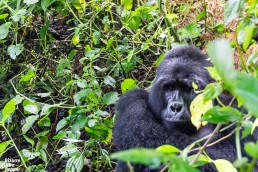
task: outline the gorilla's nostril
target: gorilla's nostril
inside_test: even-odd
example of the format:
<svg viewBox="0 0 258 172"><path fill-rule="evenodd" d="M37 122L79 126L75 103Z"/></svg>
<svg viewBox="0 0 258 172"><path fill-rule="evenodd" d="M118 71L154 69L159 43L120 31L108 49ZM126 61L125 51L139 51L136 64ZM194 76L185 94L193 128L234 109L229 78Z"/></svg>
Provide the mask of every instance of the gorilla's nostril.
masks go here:
<svg viewBox="0 0 258 172"><path fill-rule="evenodd" d="M173 102L170 107L171 111L175 113L177 113L181 112L183 108L183 104L180 102Z"/></svg>

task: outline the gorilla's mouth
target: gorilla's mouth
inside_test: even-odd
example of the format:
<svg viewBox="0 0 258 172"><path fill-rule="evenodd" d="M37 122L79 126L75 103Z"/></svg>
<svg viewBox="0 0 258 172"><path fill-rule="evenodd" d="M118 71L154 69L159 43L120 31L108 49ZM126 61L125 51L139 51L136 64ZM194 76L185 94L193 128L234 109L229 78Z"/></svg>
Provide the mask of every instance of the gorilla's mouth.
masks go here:
<svg viewBox="0 0 258 172"><path fill-rule="evenodd" d="M183 123L188 122L190 121L190 117L189 119L186 114L178 114L174 115L170 114L165 114L164 117L165 120L172 123Z"/></svg>

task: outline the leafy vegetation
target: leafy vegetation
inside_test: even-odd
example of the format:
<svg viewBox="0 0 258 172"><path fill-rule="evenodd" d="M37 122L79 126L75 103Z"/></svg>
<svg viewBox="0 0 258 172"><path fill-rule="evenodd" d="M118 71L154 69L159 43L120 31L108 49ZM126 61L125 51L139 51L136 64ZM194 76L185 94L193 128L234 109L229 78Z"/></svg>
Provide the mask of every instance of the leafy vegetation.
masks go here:
<svg viewBox="0 0 258 172"><path fill-rule="evenodd" d="M0 7L0 156L0 169L8 171L8 168L17 168L22 171L111 171L116 163L110 159L109 154L115 151L112 145L112 128L114 117L114 107L120 95L130 89L138 87L143 88L149 87L154 77L155 66L158 66L167 51L181 44L191 43L202 48L214 38L209 38L209 33L218 37L232 33L228 26L236 22L235 39L230 42L223 40L208 44L208 52L215 67L208 69L216 82L207 86L203 93L203 100L208 101L212 99L216 99L223 89L232 93L241 105L246 106L247 112L241 112L227 104L220 107L213 107L205 113L203 120L221 125L233 122L238 123L235 130L238 156L234 166L226 160L212 160L201 153L188 157L188 153L197 142L192 144L184 150L179 150L172 146L164 145L156 149L138 149L115 153L111 157L115 159L146 164L156 167L163 164L165 169L176 171L198 171L194 167L212 162L221 171L235 171L237 167L241 171L251 171L258 158L258 142L245 144L244 149L252 158L250 162L241 155L240 139L240 127L244 128L242 137L246 137L253 132L258 123L258 111L257 107L258 97L258 69L257 64L258 54L253 47L257 46L258 4L257 0L248 1L240 0L230 0L226 2L225 9L224 22L218 23L211 22L213 17L209 10L209 1L196 3L177 1L173 2L161 1L134 1L130 0L112 1L95 0L91 1L79 0L66 1L62 0L0 0ZM237 72L234 68L233 52L232 47L237 51L240 61L241 70ZM254 122L249 119L252 117L257 118ZM188 20L186 16L195 16Z"/></svg>

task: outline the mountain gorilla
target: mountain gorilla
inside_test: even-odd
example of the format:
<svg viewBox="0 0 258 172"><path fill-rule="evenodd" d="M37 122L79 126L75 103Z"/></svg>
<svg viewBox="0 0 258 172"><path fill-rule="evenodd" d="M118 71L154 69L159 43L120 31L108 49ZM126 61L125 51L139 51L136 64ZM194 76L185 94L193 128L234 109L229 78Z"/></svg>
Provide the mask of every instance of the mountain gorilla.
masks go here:
<svg viewBox="0 0 258 172"><path fill-rule="evenodd" d="M168 53L161 63L156 72L156 77L153 86L149 92L143 89L136 89L128 91L120 98L116 108L118 115L114 125L113 135L115 146L120 150L124 150L137 147L154 148L164 144L170 144L177 147L182 150L187 146L197 140L211 133L216 126L211 124L202 127L198 132L196 128L191 122L191 114L189 108L191 101L197 96L192 87L193 82L198 85L198 89L204 89L207 84L213 81L204 67L211 66L207 56L203 54L200 50L192 46L183 46L173 50ZM236 153L234 140L234 136L230 137L206 149L206 153L213 159L226 159L232 162L236 159ZM125 162L118 161L115 172L126 172L130 170ZM146 166L137 164L133 164L135 172L140 172L155 171ZM199 168L203 171L208 172L213 172L217 170L212 163ZM229 130L216 135L216 139L229 134ZM253 136L257 137L257 130Z"/></svg>

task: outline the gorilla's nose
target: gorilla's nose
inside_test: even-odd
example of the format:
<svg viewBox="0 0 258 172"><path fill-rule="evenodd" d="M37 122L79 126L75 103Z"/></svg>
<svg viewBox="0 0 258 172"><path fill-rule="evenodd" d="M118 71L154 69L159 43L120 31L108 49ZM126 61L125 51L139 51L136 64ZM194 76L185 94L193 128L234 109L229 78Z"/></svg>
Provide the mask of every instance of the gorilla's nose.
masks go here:
<svg viewBox="0 0 258 172"><path fill-rule="evenodd" d="M183 103L181 102L173 102L170 104L170 108L172 112L176 114L181 112L183 109Z"/></svg>

